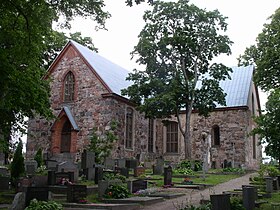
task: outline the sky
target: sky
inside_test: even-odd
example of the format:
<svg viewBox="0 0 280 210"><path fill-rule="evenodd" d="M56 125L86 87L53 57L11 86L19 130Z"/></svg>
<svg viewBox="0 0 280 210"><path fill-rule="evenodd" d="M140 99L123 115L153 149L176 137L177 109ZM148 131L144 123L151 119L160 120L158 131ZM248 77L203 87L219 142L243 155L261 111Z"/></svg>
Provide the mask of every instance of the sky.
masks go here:
<svg viewBox="0 0 280 210"><path fill-rule="evenodd" d="M95 31L95 23L89 19L77 18L73 23L72 32L80 31L83 36L88 36L92 38L95 45L99 50L99 54L130 71L139 66L132 60L130 53L138 41L138 35L145 24L142 18L145 10L152 8L149 5L145 3L131 7L125 6L125 0L105 0L106 10L110 12L112 16L106 23L107 31L103 30ZM262 31L263 25L269 16L273 14L278 7L280 7L280 0L190 0L190 2L201 8L204 8L210 10L218 9L222 15L227 16L228 29L226 33L234 43L231 48L232 52L231 56L221 56L218 60L229 67L237 65L237 57L244 52L245 48L255 43L255 40L258 34Z"/></svg>
<svg viewBox="0 0 280 210"><path fill-rule="evenodd" d="M72 32L81 32L83 36L88 36L92 38L94 44L98 49L99 54L117 64L131 71L135 68L140 69L144 68L139 67L135 60L131 60L131 56L130 54L138 41L138 36L145 23L142 17L143 17L144 11L151 9L151 6L145 3L131 7L126 6L125 0L104 0L106 6L105 10L109 12L112 16L106 23L107 30L95 30L95 24L91 19L76 18L72 25ZM276 9L280 7L280 0L190 0L190 2L201 8L208 10L219 10L221 14L227 18L228 29L226 33L234 43L231 47L232 54L228 56L223 55L216 59L216 61L221 62L229 67L236 66L238 65L237 58L244 53L245 48L255 44L256 36L263 30L263 24L267 22L267 18L273 14ZM263 108L266 101L266 95L260 91L261 104Z"/></svg>

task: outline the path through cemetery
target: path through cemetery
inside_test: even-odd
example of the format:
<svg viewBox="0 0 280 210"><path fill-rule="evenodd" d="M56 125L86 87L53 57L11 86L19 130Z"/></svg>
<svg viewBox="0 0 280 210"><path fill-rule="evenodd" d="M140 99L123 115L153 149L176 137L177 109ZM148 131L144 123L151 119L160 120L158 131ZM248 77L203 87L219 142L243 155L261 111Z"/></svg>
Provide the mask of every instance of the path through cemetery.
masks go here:
<svg viewBox="0 0 280 210"><path fill-rule="evenodd" d="M253 175L252 173L243 176L215 186L204 190L192 190L178 189L177 188L178 192L186 193L186 196L181 197L163 201L165 202L156 203L152 205L148 206L144 206L143 209L148 210L173 210L180 209L177 207L183 204L186 205L187 203L195 205L198 205L201 199L210 199L210 194L220 194L224 192L224 191L228 191L233 190L238 188L241 189L242 185L248 185L249 183L249 177ZM172 190L170 189L172 188L168 189L166 190ZM172 191L174 190L173 188Z"/></svg>

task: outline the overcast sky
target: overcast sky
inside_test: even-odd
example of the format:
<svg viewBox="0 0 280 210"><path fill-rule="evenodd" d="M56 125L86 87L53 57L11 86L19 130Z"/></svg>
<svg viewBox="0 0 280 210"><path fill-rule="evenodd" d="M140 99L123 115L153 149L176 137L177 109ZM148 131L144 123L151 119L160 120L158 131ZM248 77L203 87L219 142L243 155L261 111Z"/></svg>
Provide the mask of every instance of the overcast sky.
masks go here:
<svg viewBox="0 0 280 210"><path fill-rule="evenodd" d="M94 30L95 26L94 22L90 20L78 19L74 22L72 32L81 31L83 36L88 36L92 37L94 44L99 50L99 54L127 69L130 70L137 67L134 61L129 59L131 58L130 53L138 41L138 35L144 25L144 22L142 18L144 11L151 8L145 3L131 7L125 5L125 0L105 0L106 10L110 12L112 16L106 23L107 31L102 30L96 31ZM280 6L280 0L195 0L191 0L191 2L201 8L205 8L209 10L219 9L220 13L227 17L228 29L227 34L234 43L232 46L232 55L220 58L221 62L228 66L236 66L237 62L236 58L244 52L245 48L255 43L255 39L262 29L264 24L269 16L273 14L276 9Z"/></svg>

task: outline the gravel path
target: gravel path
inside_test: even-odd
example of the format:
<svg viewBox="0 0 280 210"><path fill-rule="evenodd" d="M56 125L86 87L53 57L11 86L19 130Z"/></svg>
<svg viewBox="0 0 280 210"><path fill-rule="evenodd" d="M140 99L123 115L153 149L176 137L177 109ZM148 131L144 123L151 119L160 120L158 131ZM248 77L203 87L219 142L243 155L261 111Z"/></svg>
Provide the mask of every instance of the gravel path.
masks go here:
<svg viewBox="0 0 280 210"><path fill-rule="evenodd" d="M145 206L141 209L150 210L177 210L180 205L188 203L195 205L198 205L201 199L210 199L210 194L220 194L226 191L234 190L234 189L243 187L241 186L244 185L248 185L249 183L249 177L253 175L254 174L250 173L240 177L218 185L208 188L204 190L200 190L180 189L176 189L176 192L181 192L186 194L187 195L178 198L167 200L163 202L162 202L147 206ZM167 190L173 191L174 188L171 188Z"/></svg>

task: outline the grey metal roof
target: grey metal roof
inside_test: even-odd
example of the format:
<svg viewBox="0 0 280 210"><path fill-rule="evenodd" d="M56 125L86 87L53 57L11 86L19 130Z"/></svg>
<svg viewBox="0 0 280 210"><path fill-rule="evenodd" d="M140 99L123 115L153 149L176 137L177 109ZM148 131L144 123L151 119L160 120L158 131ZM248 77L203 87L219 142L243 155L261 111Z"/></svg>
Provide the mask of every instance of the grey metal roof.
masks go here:
<svg viewBox="0 0 280 210"><path fill-rule="evenodd" d="M69 108L70 107L64 106L63 107L63 108L72 126L74 130L78 131L80 130L76 122L75 121L75 120Z"/></svg>
<svg viewBox="0 0 280 210"><path fill-rule="evenodd" d="M226 101L226 107L246 106L248 105L248 101L250 90L253 74L254 67L255 66L251 65L249 66L243 67L232 67L233 72L231 74L230 72L231 80L228 79L220 82L221 89L222 87L224 91L226 94L227 92ZM218 105L217 107L223 107L219 105Z"/></svg>
<svg viewBox="0 0 280 210"><path fill-rule="evenodd" d="M71 40L70 42L75 46L84 57L87 61L98 74L114 93L121 95L121 90L133 84L133 81L126 81L129 71L115 64L103 57L76 42ZM232 67L233 72L229 74L231 78L220 82L220 85L223 89L226 94L226 107L248 106L247 105L254 67L252 66L240 67ZM217 109L225 106L217 105ZM198 84L197 88L202 84Z"/></svg>
<svg viewBox="0 0 280 210"><path fill-rule="evenodd" d="M133 84L132 81L127 81L126 78L128 75L129 71L112 62L101 56L95 52L92 51L86 47L72 40L70 42L75 46L91 66L103 80L109 87L112 91L113 92L119 95L121 95L121 89L124 89Z"/></svg>

